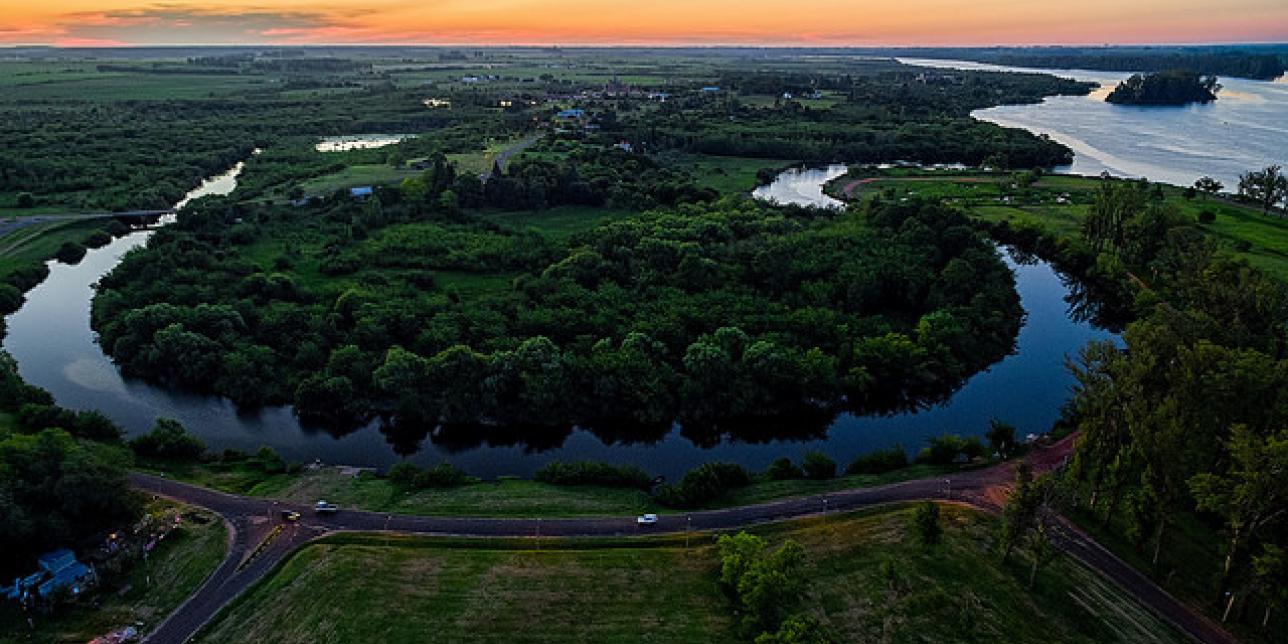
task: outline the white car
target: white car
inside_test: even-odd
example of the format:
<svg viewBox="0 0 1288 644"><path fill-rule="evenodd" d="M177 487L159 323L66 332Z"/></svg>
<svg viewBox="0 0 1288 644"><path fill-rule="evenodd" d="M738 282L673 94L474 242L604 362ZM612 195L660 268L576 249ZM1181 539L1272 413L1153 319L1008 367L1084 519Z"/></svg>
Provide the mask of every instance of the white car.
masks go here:
<svg viewBox="0 0 1288 644"><path fill-rule="evenodd" d="M338 511L339 507L324 500L320 500L315 503L314 509L315 513L326 514L334 513Z"/></svg>
<svg viewBox="0 0 1288 644"><path fill-rule="evenodd" d="M636 521L638 525L652 525L658 522L658 514L644 514L639 516L638 516Z"/></svg>

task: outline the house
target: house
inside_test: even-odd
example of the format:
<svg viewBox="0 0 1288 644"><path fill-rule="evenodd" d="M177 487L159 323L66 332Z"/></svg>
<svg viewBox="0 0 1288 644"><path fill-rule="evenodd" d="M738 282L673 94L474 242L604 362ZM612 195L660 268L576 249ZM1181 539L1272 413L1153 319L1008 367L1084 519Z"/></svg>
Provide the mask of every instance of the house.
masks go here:
<svg viewBox="0 0 1288 644"><path fill-rule="evenodd" d="M40 598L47 598L60 589L66 588L77 595L88 589L95 579L93 570L77 560L73 552L67 549L58 549L45 554L38 559L39 571L15 581L14 585L5 589L5 596L9 599L21 601L34 595Z"/></svg>
<svg viewBox="0 0 1288 644"><path fill-rule="evenodd" d="M352 199L363 201L373 196L374 192L372 186L363 186L351 188L349 192Z"/></svg>
<svg viewBox="0 0 1288 644"><path fill-rule="evenodd" d="M579 120L585 118L586 114L585 109L574 108L572 109L567 109L559 111L556 115L556 119L565 121L572 120Z"/></svg>
<svg viewBox="0 0 1288 644"><path fill-rule="evenodd" d="M717 86L707 86L701 88L700 92L711 94L720 92L721 88Z"/></svg>
<svg viewBox="0 0 1288 644"><path fill-rule="evenodd" d="M629 142L625 141L621 141L613 146L613 148L629 153L633 151L633 145Z"/></svg>

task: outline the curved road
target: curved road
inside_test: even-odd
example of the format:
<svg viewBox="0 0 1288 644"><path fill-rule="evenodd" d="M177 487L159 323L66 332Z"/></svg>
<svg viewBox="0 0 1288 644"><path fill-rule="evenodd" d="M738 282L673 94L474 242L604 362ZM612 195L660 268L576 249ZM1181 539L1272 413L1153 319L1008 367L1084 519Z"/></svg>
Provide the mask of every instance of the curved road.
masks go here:
<svg viewBox="0 0 1288 644"><path fill-rule="evenodd" d="M131 473L131 484L141 491L214 510L230 525L231 544L227 558L195 594L144 640L152 644L179 644L188 640L226 605L298 547L324 534L347 531L482 537L603 537L737 529L752 525L833 512L842 512L891 503L934 499L961 503L992 512L999 511L1013 476L1012 464L1006 463L988 468L954 474L948 479L923 479L876 487L847 490L756 505L681 514L662 515L656 525L645 528L636 525L634 517L531 519L415 516L348 510L329 516L314 515L309 507L266 499L233 495L142 473ZM1163 619L1199 643L1226 644L1237 641L1217 624L1188 608L1066 521L1054 542L1059 548L1110 579ZM1048 471L1063 464L1071 449L1073 436L1034 453L1029 456L1036 472ZM300 523L285 523L278 518L284 509L301 512Z"/></svg>

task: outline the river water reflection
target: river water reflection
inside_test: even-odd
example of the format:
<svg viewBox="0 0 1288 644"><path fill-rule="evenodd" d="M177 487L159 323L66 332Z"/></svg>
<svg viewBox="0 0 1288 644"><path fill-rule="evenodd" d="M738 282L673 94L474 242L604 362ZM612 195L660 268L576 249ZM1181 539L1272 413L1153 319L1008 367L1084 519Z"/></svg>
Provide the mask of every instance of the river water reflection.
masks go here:
<svg viewBox="0 0 1288 644"><path fill-rule="evenodd" d="M1016 425L1022 433L1046 431L1055 419L1072 383L1062 363L1089 340L1112 336L1085 322L1069 319L1068 288L1060 276L1046 263L1022 263L1008 257L1028 317L1017 339L1017 352L974 377L945 404L920 411L880 417L842 415L820 433L801 441L799 427L783 427L753 443L724 437L700 447L677 427L650 437L633 439L576 428L544 437L536 446L519 431L509 437L496 433L483 443L440 429L423 438L411 460L428 465L448 460L477 476L528 475L550 460L592 459L639 465L652 473L674 477L699 464L717 460L734 461L759 470L781 455L799 459L808 450L820 449L842 463L870 450L900 444L915 450L929 437L946 432L981 434L993 416ZM93 284L119 262L124 253L145 243L150 232L138 232L91 251L75 266L51 262L49 279L28 293L25 305L9 317L4 348L16 358L23 378L52 392L59 404L75 409L99 409L133 435L146 431L158 417L176 418L213 448L252 450L269 445L289 460L385 467L402 459L388 436L374 425L339 436L301 426L289 407L272 407L244 415L225 399L190 394L123 377L98 346L88 323ZM844 172L840 165L816 170L789 170L760 194L772 194L781 201L834 205L821 193L821 183ZM240 166L204 185L191 196L231 193Z"/></svg>

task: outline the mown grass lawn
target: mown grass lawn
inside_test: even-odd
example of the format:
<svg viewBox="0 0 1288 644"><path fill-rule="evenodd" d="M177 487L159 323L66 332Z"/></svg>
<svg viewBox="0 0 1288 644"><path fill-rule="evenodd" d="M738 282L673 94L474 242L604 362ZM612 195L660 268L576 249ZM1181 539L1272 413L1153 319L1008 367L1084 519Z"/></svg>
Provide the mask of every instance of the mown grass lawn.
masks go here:
<svg viewBox="0 0 1288 644"><path fill-rule="evenodd" d="M633 488L593 486L558 486L531 480L506 477L448 488L404 489L366 470L355 474L336 467L307 468L297 474L268 474L248 463L225 464L216 462L201 465L181 464L152 464L142 469L231 493L274 498L308 505L321 498L351 508L393 513L440 516L519 517L631 516L646 512L668 513L684 511L658 505L647 492ZM951 467L916 465L879 475L848 475L826 480L799 479L772 481L758 476L749 486L735 489L701 509L717 509L772 501L855 488L869 487L940 475L958 469Z"/></svg>
<svg viewBox="0 0 1288 644"><path fill-rule="evenodd" d="M487 540L443 539L343 535L306 547L228 609L197 640L201 642L255 641L276 642L738 642L733 610L718 585L719 558L712 534L695 535L688 546L678 537L638 540L542 540ZM806 547L808 587L798 608L825 622L841 642L1180 642L1179 636L1102 579L1060 556L1040 572L1035 590L1027 588L1027 564L1022 555L1004 566L994 548L998 519L956 506L944 506L945 543L927 551L909 535L912 508L904 507L759 527L755 530L774 544L791 537Z"/></svg>
<svg viewBox="0 0 1288 644"><path fill-rule="evenodd" d="M63 613L48 617L36 616L34 631L27 624L26 619L7 602L0 604L0 642L83 642L123 627L142 623L144 632L156 626L195 591L218 566L227 552L227 532L221 519L210 512L162 500L148 502L147 511L171 516L176 510L188 517L183 526L159 543L147 562L138 565L131 571L129 581L120 589L98 593L91 599L98 604L78 603Z"/></svg>

